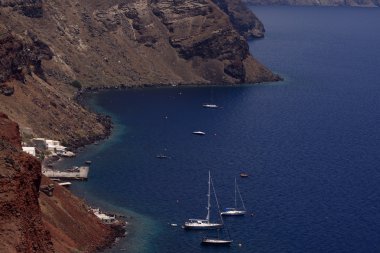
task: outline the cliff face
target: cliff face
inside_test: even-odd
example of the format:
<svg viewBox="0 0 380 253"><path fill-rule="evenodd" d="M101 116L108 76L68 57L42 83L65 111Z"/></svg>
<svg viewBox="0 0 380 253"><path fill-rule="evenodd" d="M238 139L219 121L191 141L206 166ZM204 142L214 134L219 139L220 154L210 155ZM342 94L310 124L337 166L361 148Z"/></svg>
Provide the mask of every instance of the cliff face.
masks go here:
<svg viewBox="0 0 380 253"><path fill-rule="evenodd" d="M113 243L115 236L119 236L116 230L101 223L92 213L88 212L84 202L73 196L70 192L59 185L55 185L53 196L49 197L43 193L39 194L40 184L52 184L53 182L41 175L41 163L31 156L21 151L21 141L18 125L12 121L5 115L0 112L0 252L13 253L48 253L57 252L61 253L80 252L93 252Z"/></svg>
<svg viewBox="0 0 380 253"><path fill-rule="evenodd" d="M364 7L379 7L380 5L380 0L245 0L245 3L246 2L253 5L286 5L307 6L341 6Z"/></svg>
<svg viewBox="0 0 380 253"><path fill-rule="evenodd" d="M51 234L53 244L55 251L61 253L84 252L95 252L101 249L105 246L111 245L114 241L116 236L120 236L109 226L103 225L95 215L89 212L84 202L71 194L67 189L55 185L54 193L52 197L42 194L40 196L39 201L42 212L42 219L45 226ZM52 181L45 177L42 177L42 184L47 185L53 183Z"/></svg>
<svg viewBox="0 0 380 253"><path fill-rule="evenodd" d="M220 9L227 13L229 17L232 24L237 31L246 38L254 37L255 38L263 38L265 31L264 26L260 20L248 9L245 3L240 0L213 0L214 3L218 5Z"/></svg>
<svg viewBox="0 0 380 253"><path fill-rule="evenodd" d="M103 136L108 133L102 119L78 106L72 99L77 87L86 88L155 85L190 84L260 82L279 80L278 76L273 74L250 56L247 43L241 35L261 37L263 32L263 26L254 15L249 12L239 0L178 0L174 1L160 0L142 1L138 0L124 1L120 0L104 1L85 0L81 1L59 0L46 1L34 0L23 1L13 0L2 0L0 4L0 94L0 111L5 111L23 127L31 127L37 136L60 139L68 143L81 138L92 139L96 136Z"/></svg>
<svg viewBox="0 0 380 253"><path fill-rule="evenodd" d="M25 76L33 72L37 74L40 78L44 78L44 73L41 66L41 60L50 60L52 57L52 53L47 45L41 41L34 35L29 32L24 33L24 36L18 36L13 33L4 26L0 25L0 83L3 83L10 79L14 79L25 82Z"/></svg>
<svg viewBox="0 0 380 253"><path fill-rule="evenodd" d="M71 98L72 87L56 82L48 83L43 65L43 61L52 61L53 53L45 43L38 39L36 35L29 31L18 34L1 23L0 24L0 111L7 112L9 116L23 126L32 128L35 135L43 137L53 137L72 145L75 140L81 139L85 142L89 142L96 136L102 136L107 134L107 129L100 123L106 120L94 114L90 113L76 103ZM13 12L15 7L11 7ZM67 120L69 116L72 120Z"/></svg>
<svg viewBox="0 0 380 253"><path fill-rule="evenodd" d="M50 235L43 226L41 213L38 202L40 179L41 181L41 170L40 163L35 159L21 151L21 140L19 134L17 125L9 120L8 117L0 113L0 252L54 252Z"/></svg>
<svg viewBox="0 0 380 253"><path fill-rule="evenodd" d="M33 18L37 18L42 17L43 13L42 0L1 0L0 2L0 6L3 7L9 7L18 12L26 16Z"/></svg>

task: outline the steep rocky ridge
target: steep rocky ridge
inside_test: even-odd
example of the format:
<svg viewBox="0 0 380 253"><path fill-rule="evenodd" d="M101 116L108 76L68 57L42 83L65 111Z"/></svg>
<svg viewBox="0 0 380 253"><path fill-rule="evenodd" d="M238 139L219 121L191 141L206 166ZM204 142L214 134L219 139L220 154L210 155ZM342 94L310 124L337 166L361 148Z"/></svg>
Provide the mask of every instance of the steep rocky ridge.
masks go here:
<svg viewBox="0 0 380 253"><path fill-rule="evenodd" d="M9 253L45 253L57 252L61 253L80 252L94 252L112 244L117 236L124 232L117 227L113 228L101 223L93 214L88 211L84 202L74 196L66 189L56 184L53 196L49 197L43 193L39 194L40 185L54 184L49 179L41 175L41 164L37 159L21 151L21 139L18 125L12 121L4 114L0 112L0 252Z"/></svg>
<svg viewBox="0 0 380 253"><path fill-rule="evenodd" d="M380 0L244 0L248 3L254 5L284 5L307 6L342 6L363 7L379 7L380 5Z"/></svg>
<svg viewBox="0 0 380 253"><path fill-rule="evenodd" d="M43 227L41 212L38 203L39 189L41 177L41 170L40 163L34 158L21 151L21 141L18 130L18 125L10 120L4 114L0 113L0 252L32 252L41 253L54 251L49 232Z"/></svg>
<svg viewBox="0 0 380 253"><path fill-rule="evenodd" d="M115 237L122 236L124 231L113 229L109 226L103 225L92 213L87 211L87 206L84 202L73 195L66 189L55 184L54 195L51 197L41 193L39 200L42 213L42 219L45 226L51 234L53 244L55 251L60 253L83 252L95 252L105 247L110 245L115 241ZM43 176L42 179L42 184L47 185L54 182Z"/></svg>
<svg viewBox="0 0 380 253"><path fill-rule="evenodd" d="M124 1L120 0L104 1L83 0L79 1L67 0L37 1L39 0L17 1L1 1L0 14L0 51L4 56L1 61L0 70L1 75L0 92L7 96L0 96L0 111L5 111L23 127L31 127L36 135L63 140L68 143L76 139L87 138L85 142L107 134L107 129L97 115L88 112L76 104L72 99L76 90L73 86L85 88L155 85L223 83L260 82L279 80L278 76L273 74L250 55L247 42L240 34L262 36L262 24L250 12L242 11L244 7L239 0L224 2L220 0L204 0L148 1L138 0Z"/></svg>
<svg viewBox="0 0 380 253"><path fill-rule="evenodd" d="M17 11L26 16L33 18L38 18L43 16L43 11L42 0L0 0L0 6L3 7L8 7L12 8L14 11Z"/></svg>
<svg viewBox="0 0 380 253"><path fill-rule="evenodd" d="M254 37L255 38L263 38L265 31L263 23L255 16L255 14L248 9L245 3L240 0L213 0L213 2L219 6L224 12L228 14L229 17L232 24L237 31L246 38Z"/></svg>
<svg viewBox="0 0 380 253"><path fill-rule="evenodd" d="M248 44L240 38L229 21L228 16L209 0L199 1L159 1L150 3L146 1L104 1L97 3L88 0L75 2L67 1L51 1L44 3L44 14L42 18L31 19L22 15L15 15L13 8L3 8L3 17L11 20L12 30L21 33L25 30L31 31L49 46L54 53L53 61L46 61L44 67L49 78L67 83L78 78L85 86L100 86L158 84L227 82L232 83L245 81L249 82L268 81L277 78L257 62L250 63L261 69L261 73L255 79L245 75L236 77L223 71L225 67L231 68L239 64L229 62L225 57L218 59L218 67L214 64L215 57L208 55L195 59L184 58L171 42L171 38L187 37L187 45L196 47L200 42L218 40L219 49L228 51L230 45L228 41L233 40L236 46L230 51L232 55L238 47L244 57L240 62L251 57L246 49ZM171 20L176 28L184 24L184 29L171 30L166 22L167 18L171 19L173 13L180 13L181 20ZM200 72L205 67L217 68L217 74ZM159 17L160 13L164 13L165 17ZM237 66L237 72L241 72Z"/></svg>

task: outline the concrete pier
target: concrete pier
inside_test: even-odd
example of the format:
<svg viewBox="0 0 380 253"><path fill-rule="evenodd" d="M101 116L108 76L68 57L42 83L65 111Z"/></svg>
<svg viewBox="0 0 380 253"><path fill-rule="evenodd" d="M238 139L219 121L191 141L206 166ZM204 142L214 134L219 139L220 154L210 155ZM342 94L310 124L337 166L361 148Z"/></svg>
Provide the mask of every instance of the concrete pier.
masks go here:
<svg viewBox="0 0 380 253"><path fill-rule="evenodd" d="M89 171L89 166L80 166L82 167L78 167L64 171L61 171L44 168L42 171L42 173L46 176L50 178L59 178L77 180L87 180Z"/></svg>

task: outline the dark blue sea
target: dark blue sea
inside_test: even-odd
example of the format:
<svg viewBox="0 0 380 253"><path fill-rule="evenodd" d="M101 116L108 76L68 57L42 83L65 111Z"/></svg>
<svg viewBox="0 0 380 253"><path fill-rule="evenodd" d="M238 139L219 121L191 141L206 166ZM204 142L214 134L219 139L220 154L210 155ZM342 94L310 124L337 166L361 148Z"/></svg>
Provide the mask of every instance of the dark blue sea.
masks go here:
<svg viewBox="0 0 380 253"><path fill-rule="evenodd" d="M284 78L283 82L240 86L149 88L124 90L111 90L87 95L87 102L96 110L111 115L116 125L110 139L88 147L75 159L63 161L59 166L66 166L88 160L93 161L88 182L75 182L72 190L92 204L110 210L125 213L130 217L127 237L116 247L106 252L118 252L126 247L130 253L250 252L261 253L347 252L360 253L380 252L380 9L368 8L274 7L252 7L254 11L266 26L266 38L250 42L250 49L256 58ZM208 170L212 173L218 199L223 207L233 205L234 176L236 177L244 200L250 215L225 220L234 242L230 248L204 248L199 243L205 232L185 232L180 226L187 218L202 218L206 216ZM214 110L202 108L202 104L211 100L222 108ZM191 135L196 129L206 132L205 136ZM238 176L241 171L246 171L251 176L243 179ZM158 153L169 155L170 159L156 159ZM178 223L179 227L171 227L169 223ZM215 218L215 204L212 213Z"/></svg>

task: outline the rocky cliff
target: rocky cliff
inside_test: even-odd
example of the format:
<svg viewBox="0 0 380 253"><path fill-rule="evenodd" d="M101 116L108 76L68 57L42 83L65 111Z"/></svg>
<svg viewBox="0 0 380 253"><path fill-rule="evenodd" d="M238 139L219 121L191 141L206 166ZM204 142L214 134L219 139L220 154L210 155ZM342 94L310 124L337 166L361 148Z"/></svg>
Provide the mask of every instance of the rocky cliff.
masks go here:
<svg viewBox="0 0 380 253"><path fill-rule="evenodd" d="M57 253L88 252L96 252L114 243L116 237L123 236L124 232L115 226L114 229L110 226L102 224L99 219L94 216L95 215L88 211L87 206L84 202L73 195L65 188L55 185L53 196L49 197L44 194L40 195L39 201L42 213L42 217L43 223L46 228L50 232L54 248ZM43 176L42 183L45 186L54 182Z"/></svg>
<svg viewBox="0 0 380 253"><path fill-rule="evenodd" d="M232 24L235 29L240 32L240 34L247 38L253 37L254 38L263 38L265 31L264 26L260 20L255 16L255 14L248 9L245 3L240 0L213 0L214 3L218 5L220 9L227 13Z"/></svg>
<svg viewBox="0 0 380 253"><path fill-rule="evenodd" d="M39 193L41 183L45 185L54 183L41 175L41 163L31 156L21 151L21 139L18 125L12 121L4 114L0 113L0 252L9 253L48 253L57 252L61 253L80 252L94 252L112 244L117 236L124 232L117 227L113 228L103 224L93 214L88 211L84 202L74 196L70 192L59 185L55 185L53 196L49 197L43 193Z"/></svg>
<svg viewBox="0 0 380 253"><path fill-rule="evenodd" d="M253 83L279 80L278 76L273 74L250 55L247 41L240 35L262 37L264 29L261 23L251 12L246 9L240 0L170 0L92 1L54 0L50 1L32 0L25 1L11 0L1 0L0 8L0 111L5 111L23 127L31 127L35 135L42 137L57 138L69 145L80 138L85 144L98 136L105 136L109 130L104 124L107 120L87 111L72 100L78 89L90 89L100 87L127 87L143 85L167 85L180 84L237 83L248 82Z"/></svg>
<svg viewBox="0 0 380 253"><path fill-rule="evenodd" d="M380 5L380 0L245 0L246 3L254 5L284 5L307 6L342 6L363 7L379 7Z"/></svg>
<svg viewBox="0 0 380 253"><path fill-rule="evenodd" d="M54 252L50 234L43 225L41 211L38 203L39 189L41 177L41 170L40 163L35 159L21 151L21 141L17 124L9 120L8 117L0 113L0 252L34 252L38 253L49 252Z"/></svg>

